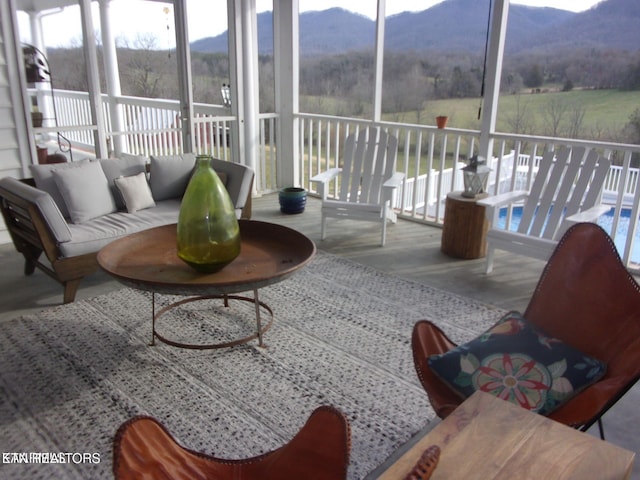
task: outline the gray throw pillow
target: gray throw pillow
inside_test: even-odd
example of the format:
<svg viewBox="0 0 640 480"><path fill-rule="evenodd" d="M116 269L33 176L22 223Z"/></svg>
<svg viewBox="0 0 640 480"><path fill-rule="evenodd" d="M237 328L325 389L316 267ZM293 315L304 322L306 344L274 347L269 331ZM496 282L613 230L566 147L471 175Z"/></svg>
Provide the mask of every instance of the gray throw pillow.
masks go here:
<svg viewBox="0 0 640 480"><path fill-rule="evenodd" d="M150 186L153 197L156 202L163 200L177 198L181 198L191 177L195 164L196 155L192 153L172 156L151 156L150 163Z"/></svg>
<svg viewBox="0 0 640 480"><path fill-rule="evenodd" d="M106 176L98 162L88 162L77 168L56 169L52 170L53 177L67 207L71 221L76 224L85 222L94 218L111 213L117 210Z"/></svg>
<svg viewBox="0 0 640 480"><path fill-rule="evenodd" d="M52 164L30 165L30 170L35 182L37 188L46 192L51 196L64 218L69 218L69 212L62 196L54 180L52 171L55 169L58 170L69 168L77 168L90 161L87 159L79 161L66 163Z"/></svg>
<svg viewBox="0 0 640 480"><path fill-rule="evenodd" d="M115 201L118 208L122 209L126 207L125 202L120 192L115 185L114 180L120 177L126 177L135 175L141 172L146 172L146 165L149 161L148 157L125 154L121 154L121 158L115 158L101 159L100 163L108 181Z"/></svg>

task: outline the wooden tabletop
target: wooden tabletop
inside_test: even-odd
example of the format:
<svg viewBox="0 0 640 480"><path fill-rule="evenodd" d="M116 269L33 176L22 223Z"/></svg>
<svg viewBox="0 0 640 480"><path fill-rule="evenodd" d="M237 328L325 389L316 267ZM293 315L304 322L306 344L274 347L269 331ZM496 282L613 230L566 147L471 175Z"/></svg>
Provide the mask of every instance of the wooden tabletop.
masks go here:
<svg viewBox="0 0 640 480"><path fill-rule="evenodd" d="M594 479L629 479L636 454L561 424L485 393L477 392L468 399L383 473L379 480L401 480L411 470L423 451L431 445L437 445L442 449L439 462L431 480L445 479L525 479L546 480L573 479L577 480Z"/></svg>
<svg viewBox="0 0 640 480"><path fill-rule="evenodd" d="M139 289L159 293L189 295L205 295L228 294L256 289L285 279L312 259L316 252L315 244L303 234L287 227L270 223L250 220L239 220L241 241L241 252L235 260L218 272L207 274L199 273L177 257L176 224L145 230L114 241L101 249L97 257L99 265L107 272L126 285Z"/></svg>

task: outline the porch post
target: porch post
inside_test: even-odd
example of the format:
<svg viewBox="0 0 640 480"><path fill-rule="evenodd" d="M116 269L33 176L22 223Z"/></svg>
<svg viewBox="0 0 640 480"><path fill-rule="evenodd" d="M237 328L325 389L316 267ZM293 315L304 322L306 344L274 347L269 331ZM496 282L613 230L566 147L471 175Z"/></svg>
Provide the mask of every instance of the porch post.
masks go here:
<svg viewBox="0 0 640 480"><path fill-rule="evenodd" d="M274 27L275 103L276 112L279 116L276 133L277 157L277 187L298 186L305 180L300 178L299 145L299 121L297 117L299 110L299 0L281 0L273 3Z"/></svg>
<svg viewBox="0 0 640 480"><path fill-rule="evenodd" d="M116 156L127 151L125 137L122 133L125 129L125 123L121 105L116 97L121 97L121 89L115 41L111 27L111 12L110 8L112 0L99 0L101 31L104 57L103 59L106 76L106 86L108 97L108 105L111 121L110 132L119 132L111 137L112 142L111 149L115 152Z"/></svg>
<svg viewBox="0 0 640 480"><path fill-rule="evenodd" d="M383 75L384 40L386 16L386 0L378 0L377 6L375 50L375 76L373 106L374 113L373 122L379 122L381 118L381 104Z"/></svg>
<svg viewBox="0 0 640 480"><path fill-rule="evenodd" d="M91 0L79 0L81 15L84 53L86 65L90 107L93 123L96 128L94 132L95 152L97 158L107 158L108 152L106 138L106 130L102 107L100 87L98 62L94 35L94 29L91 8Z"/></svg>
<svg viewBox="0 0 640 480"><path fill-rule="evenodd" d="M43 16L47 15L48 13L28 11L29 20L31 43L48 59L48 54L44 42L43 36L42 21ZM50 119L54 118L53 99L49 92L54 86L43 83L35 83L34 87L36 91L36 105L43 115L43 119ZM61 9L57 9L51 13L58 13ZM30 105L32 108L34 105Z"/></svg>
<svg viewBox="0 0 640 480"><path fill-rule="evenodd" d="M487 57L484 98L483 100L479 146L479 155L484 157L489 161L493 152L493 141L490 136L495 131L501 76L509 6L509 0L495 0L494 7L491 18L490 36Z"/></svg>
<svg viewBox="0 0 640 480"><path fill-rule="evenodd" d="M186 153L194 151L194 141L193 136L194 126L193 95L189 40L188 35L187 12L186 2L182 0L174 0L174 19L176 31L176 51L178 67L178 79L180 96L182 135L182 150Z"/></svg>
<svg viewBox="0 0 640 480"><path fill-rule="evenodd" d="M256 174L256 183L260 182L261 174L257 160L259 140L259 107L258 62L256 0L229 0L229 32L233 34L233 39L230 34L230 59L232 67L231 95L233 112L237 117L239 132L239 162L253 168Z"/></svg>
<svg viewBox="0 0 640 480"><path fill-rule="evenodd" d="M240 17L241 8L240 3L241 0L227 0L228 30L229 82L230 88L231 114L237 120L231 124L231 149L232 161L238 163L245 164L244 143L244 130L240 127L243 123L243 113L244 97L238 93L243 91L243 85L242 64L241 60L242 54L242 45Z"/></svg>

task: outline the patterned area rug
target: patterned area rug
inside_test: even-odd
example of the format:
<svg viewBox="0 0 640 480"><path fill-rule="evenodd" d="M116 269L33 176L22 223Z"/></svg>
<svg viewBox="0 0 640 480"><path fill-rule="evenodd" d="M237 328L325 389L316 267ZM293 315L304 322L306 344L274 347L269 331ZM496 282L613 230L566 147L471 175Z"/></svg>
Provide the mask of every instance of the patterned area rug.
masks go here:
<svg viewBox="0 0 640 480"><path fill-rule="evenodd" d="M60 479L111 478L111 442L118 425L135 414L148 414L160 419L184 446L221 457L240 458L267 452L289 441L319 404L333 404L348 416L352 431L351 480L364 477L435 417L416 376L410 350L412 324L425 317L437 322L457 342L469 340L498 319L503 311L414 282L390 276L321 251L311 263L286 281L260 290L260 299L272 307L276 320L265 336L266 348L258 348L256 340L242 346L212 351L184 350L158 343L151 347L151 294L126 288L110 294L46 310L5 323L0 332L0 442L3 454L0 478ZM210 320L222 309L220 301L191 302L162 316L157 329L168 338L205 343L251 331L254 321L252 304L233 301L222 319ZM177 299L158 295L155 300L162 305ZM31 463L59 460L67 463Z"/></svg>

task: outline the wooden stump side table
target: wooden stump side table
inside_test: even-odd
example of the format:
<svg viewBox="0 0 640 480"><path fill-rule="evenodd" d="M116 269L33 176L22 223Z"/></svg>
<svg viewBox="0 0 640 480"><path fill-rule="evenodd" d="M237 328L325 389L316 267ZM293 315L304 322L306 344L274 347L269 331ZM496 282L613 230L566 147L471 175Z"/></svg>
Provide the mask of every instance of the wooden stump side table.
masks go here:
<svg viewBox="0 0 640 480"><path fill-rule="evenodd" d="M486 238L489 223L485 216L485 207L476 204L476 200L486 198L488 194L481 194L474 198L469 198L462 196L462 192L451 192L446 197L444 225L441 241L441 251L450 256L463 259L474 259L484 257L487 249Z"/></svg>

